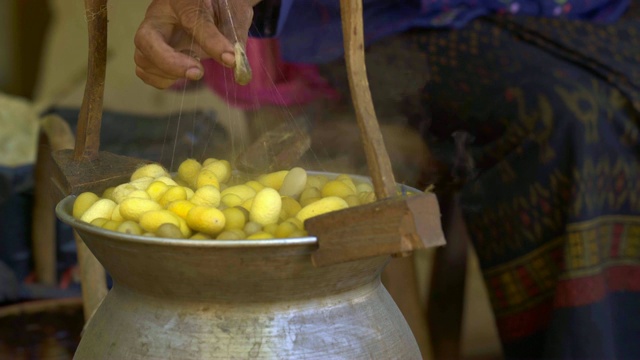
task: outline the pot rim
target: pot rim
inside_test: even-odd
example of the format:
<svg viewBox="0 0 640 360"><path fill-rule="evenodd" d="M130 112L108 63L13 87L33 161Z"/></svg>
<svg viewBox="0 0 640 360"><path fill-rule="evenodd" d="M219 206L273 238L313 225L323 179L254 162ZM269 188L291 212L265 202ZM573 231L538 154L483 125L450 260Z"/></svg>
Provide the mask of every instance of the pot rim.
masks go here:
<svg viewBox="0 0 640 360"><path fill-rule="evenodd" d="M311 236L296 238L244 240L223 240L209 239L205 240L183 239L172 239L153 236L147 236L126 234L104 229L76 219L69 213L77 195L69 195L59 202L56 206L55 212L60 220L73 228L99 236L119 241L147 244L173 246L196 247L211 248L255 247L295 246L304 245L314 245L318 242L317 237Z"/></svg>
<svg viewBox="0 0 640 360"><path fill-rule="evenodd" d="M208 239L204 240L182 239L172 239L153 236L147 236L126 234L104 229L79 220L70 215L76 195L68 195L56 205L55 212L60 220L75 229L79 229L97 236L106 237L113 240L151 245L176 246L210 248L227 248L248 247L252 248L267 247L290 246L301 246L318 245L318 238L315 236L310 236L295 238L265 239L247 240L249 239L237 240L226 240ZM397 186L400 191L405 192L419 192L419 190L398 182ZM371 183L370 177L361 175L349 174L352 178ZM334 177L340 174L320 171L307 171L312 174L328 175Z"/></svg>

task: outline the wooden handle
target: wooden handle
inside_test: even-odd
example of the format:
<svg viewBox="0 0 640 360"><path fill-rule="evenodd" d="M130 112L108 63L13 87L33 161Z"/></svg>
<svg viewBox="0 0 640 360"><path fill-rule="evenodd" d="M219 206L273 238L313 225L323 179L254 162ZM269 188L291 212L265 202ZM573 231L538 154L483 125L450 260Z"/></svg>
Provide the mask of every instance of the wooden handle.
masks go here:
<svg viewBox="0 0 640 360"><path fill-rule="evenodd" d="M74 231L78 261L78 268L80 273L81 289L83 304L83 308L85 324L89 321L97 309L108 292L105 270L86 245L78 234Z"/></svg>
<svg viewBox="0 0 640 360"><path fill-rule="evenodd" d="M99 151L105 76L106 72L107 32L107 0L85 0L86 19L88 26L88 64L87 79L84 96L78 120L73 160L78 163L97 160ZM89 320L106 294L107 290L105 270L86 246L80 237L75 233L78 262L80 273L85 321Z"/></svg>
<svg viewBox="0 0 640 360"><path fill-rule="evenodd" d="M106 65L107 43L107 0L85 0L86 19L88 26L88 69L84 95L79 115L74 154L74 160L78 161L87 160L93 160L97 158L100 144L100 129L101 125Z"/></svg>
<svg viewBox="0 0 640 360"><path fill-rule="evenodd" d="M340 0L341 14L344 40L345 58L352 100L360 130L369 169L376 195L380 200L396 195L396 186L390 161L379 126L373 105L366 70L365 62L362 6L362 0Z"/></svg>

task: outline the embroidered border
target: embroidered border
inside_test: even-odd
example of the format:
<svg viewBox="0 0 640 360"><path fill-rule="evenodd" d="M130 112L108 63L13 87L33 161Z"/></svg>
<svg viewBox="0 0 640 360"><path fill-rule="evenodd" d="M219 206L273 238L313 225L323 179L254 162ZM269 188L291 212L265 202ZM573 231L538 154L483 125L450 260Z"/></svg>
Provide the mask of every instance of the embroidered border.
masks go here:
<svg viewBox="0 0 640 360"><path fill-rule="evenodd" d="M555 306L579 306L599 300L609 291L640 291L640 217L624 216L603 216L586 222L571 224L567 229L567 234L526 255L512 261L486 270L485 277L492 303L498 318L512 316L529 310L553 299Z"/></svg>

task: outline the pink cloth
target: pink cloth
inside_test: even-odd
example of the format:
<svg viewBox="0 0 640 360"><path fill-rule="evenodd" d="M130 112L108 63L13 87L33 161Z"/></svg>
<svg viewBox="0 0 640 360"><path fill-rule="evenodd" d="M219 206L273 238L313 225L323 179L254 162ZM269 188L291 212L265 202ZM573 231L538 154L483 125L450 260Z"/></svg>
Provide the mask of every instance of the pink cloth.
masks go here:
<svg viewBox="0 0 640 360"><path fill-rule="evenodd" d="M212 60L204 60L205 73L204 80L209 87L231 105L245 109L256 109L266 105L278 105L285 106L303 104L322 98L337 98L338 95L320 75L315 65L287 63L281 59L278 43L276 39L265 39L249 38L246 47L246 51L252 70L252 79L250 83L244 86L236 84L233 79L233 70L225 67Z"/></svg>

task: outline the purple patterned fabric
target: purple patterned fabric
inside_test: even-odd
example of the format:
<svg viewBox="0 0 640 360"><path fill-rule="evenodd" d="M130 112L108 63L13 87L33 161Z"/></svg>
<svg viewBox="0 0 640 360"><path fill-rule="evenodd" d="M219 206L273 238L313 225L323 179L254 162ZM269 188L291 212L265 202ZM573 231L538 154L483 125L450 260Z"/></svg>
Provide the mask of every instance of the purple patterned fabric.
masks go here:
<svg viewBox="0 0 640 360"><path fill-rule="evenodd" d="M499 13L507 13L533 16L584 19L601 22L610 22L619 18L629 5L630 0L364 0L364 15L365 39L368 44L384 37L414 28L461 28L471 20L483 15ZM325 63L343 55L339 0L281 0L279 6L280 13L275 34L281 41L283 59L290 62L305 63ZM259 36L260 29L252 29L252 35Z"/></svg>

